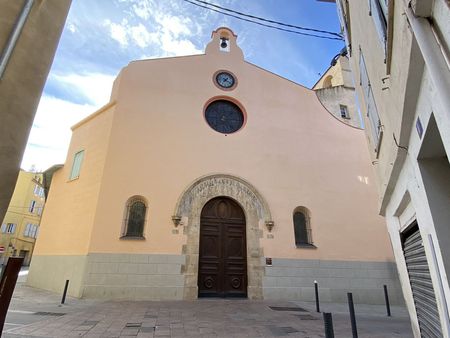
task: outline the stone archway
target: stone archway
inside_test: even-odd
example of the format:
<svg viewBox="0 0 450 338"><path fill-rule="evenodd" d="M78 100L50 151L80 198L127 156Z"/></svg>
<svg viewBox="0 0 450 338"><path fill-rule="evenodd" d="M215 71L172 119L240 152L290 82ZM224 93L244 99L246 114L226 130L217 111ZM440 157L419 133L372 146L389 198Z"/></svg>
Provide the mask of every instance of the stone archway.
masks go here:
<svg viewBox="0 0 450 338"><path fill-rule="evenodd" d="M197 282L198 272L200 228L200 217L203 206L214 197L223 196L230 197L240 204L245 213L247 224L246 232L247 240L248 299L262 299L262 281L264 265L263 260L264 254L259 242L262 237L264 225L272 226L273 222L269 208L264 199L254 187L243 179L228 174L215 174L199 178L184 191L180 197L175 208L174 217L180 219L184 226L184 233L187 237L186 243L183 247L183 254L186 255L184 299L189 300L197 298L198 292Z"/></svg>

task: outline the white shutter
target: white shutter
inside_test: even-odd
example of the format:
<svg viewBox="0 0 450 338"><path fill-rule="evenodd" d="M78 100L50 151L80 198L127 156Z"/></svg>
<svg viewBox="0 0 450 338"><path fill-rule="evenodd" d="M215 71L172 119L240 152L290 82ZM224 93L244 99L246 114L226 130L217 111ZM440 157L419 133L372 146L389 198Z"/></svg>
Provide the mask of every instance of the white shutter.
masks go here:
<svg viewBox="0 0 450 338"><path fill-rule="evenodd" d="M7 225L6 224L2 224L1 228L1 232L4 233L6 232L6 229Z"/></svg>
<svg viewBox="0 0 450 338"><path fill-rule="evenodd" d="M349 55L351 55L351 44L348 27L347 28L347 23L344 8L344 6L342 2L344 0L338 0L337 3L337 8L338 16L341 26L341 32L343 33L346 44L347 52L348 50Z"/></svg>
<svg viewBox="0 0 450 338"><path fill-rule="evenodd" d="M370 9L378 34L383 46L384 51L386 52L387 42L387 0L370 0Z"/></svg>
<svg viewBox="0 0 450 338"><path fill-rule="evenodd" d="M367 117L369 118L371 131L372 135L372 140L374 144L376 153L378 152L380 137L381 127L381 123L377 109L371 86L366 67L362 51L360 51L360 59L359 63L360 77L360 84L362 88L366 110Z"/></svg>

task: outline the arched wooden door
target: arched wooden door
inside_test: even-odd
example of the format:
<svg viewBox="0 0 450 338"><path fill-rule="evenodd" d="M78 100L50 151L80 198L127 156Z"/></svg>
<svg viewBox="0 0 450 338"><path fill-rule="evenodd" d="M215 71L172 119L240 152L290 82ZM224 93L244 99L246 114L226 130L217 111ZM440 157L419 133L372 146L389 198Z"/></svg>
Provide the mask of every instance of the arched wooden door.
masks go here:
<svg viewBox="0 0 450 338"><path fill-rule="evenodd" d="M224 197L217 197L207 202L203 208L201 213L200 236L198 284L199 297L247 297L247 268L246 245L246 225L244 212L240 206L232 199Z"/></svg>

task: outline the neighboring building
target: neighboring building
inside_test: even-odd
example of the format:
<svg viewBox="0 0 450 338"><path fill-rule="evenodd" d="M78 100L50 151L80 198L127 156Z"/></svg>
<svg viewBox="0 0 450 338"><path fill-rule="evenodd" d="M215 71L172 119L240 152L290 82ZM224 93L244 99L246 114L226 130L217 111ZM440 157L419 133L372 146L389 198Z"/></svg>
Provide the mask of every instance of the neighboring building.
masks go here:
<svg viewBox="0 0 450 338"><path fill-rule="evenodd" d="M214 31L203 55L135 61L122 69L114 84L111 99L107 105L74 126L66 164L54 173L28 280L30 286L60 291L66 279L70 279L69 294L79 297L99 297L109 299L193 299L204 296L239 296L254 299L314 299L314 280L319 281L321 301L347 301L347 292L352 291L358 303L384 303L383 284L388 284L394 304L402 301L389 241L382 217L377 215L376 192L364 131L341 122L324 108L313 91L245 61L232 31L225 27Z"/></svg>
<svg viewBox="0 0 450 338"><path fill-rule="evenodd" d="M0 6L0 135L0 220L4 217L18 177L20 165L34 117L65 21L72 0L32 0L14 1L2 0Z"/></svg>
<svg viewBox="0 0 450 338"><path fill-rule="evenodd" d="M449 317L450 299L449 277L450 271L450 56L450 2L446 0L426 0L398 1L384 0L356 1L338 0L337 4L343 32L345 36L362 112L365 118L367 136L379 193L379 212L386 217L389 232L398 268L404 296L412 321L413 330L416 337L450 337L450 321Z"/></svg>
<svg viewBox="0 0 450 338"><path fill-rule="evenodd" d="M324 106L328 110L341 121L352 126L360 128L362 125L356 105L356 95L348 58L346 55L338 55L333 61L333 63L312 88L316 93L320 101Z"/></svg>
<svg viewBox="0 0 450 338"><path fill-rule="evenodd" d="M36 238L38 234L40 221L45 202L44 193L44 188L42 183L43 177L41 173L28 172L21 170L6 214L3 220L0 230L0 246L5 247L5 252L0 255L0 264L6 263L8 257L13 256L17 256L24 257L24 265L29 265L33 251Z"/></svg>

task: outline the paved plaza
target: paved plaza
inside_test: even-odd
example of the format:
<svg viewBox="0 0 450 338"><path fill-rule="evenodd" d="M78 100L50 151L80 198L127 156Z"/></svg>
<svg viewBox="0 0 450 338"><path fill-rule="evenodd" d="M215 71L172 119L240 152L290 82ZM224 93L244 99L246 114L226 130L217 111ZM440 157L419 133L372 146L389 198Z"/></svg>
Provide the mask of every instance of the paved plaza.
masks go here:
<svg viewBox="0 0 450 338"><path fill-rule="evenodd" d="M91 300L68 298L65 305L60 305L61 294L30 288L18 282L10 308L3 333L3 337L138 337L311 337L324 337L322 314L315 312L315 303L288 301L255 301L239 299L202 299L195 301L134 302L128 301L113 301L103 302ZM410 323L405 309L400 307L392 307L393 317L386 317L384 306L372 306L355 304L359 337L412 337ZM323 303L320 310L333 313L335 337L351 337L351 328L347 304L335 304Z"/></svg>

